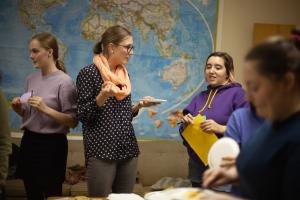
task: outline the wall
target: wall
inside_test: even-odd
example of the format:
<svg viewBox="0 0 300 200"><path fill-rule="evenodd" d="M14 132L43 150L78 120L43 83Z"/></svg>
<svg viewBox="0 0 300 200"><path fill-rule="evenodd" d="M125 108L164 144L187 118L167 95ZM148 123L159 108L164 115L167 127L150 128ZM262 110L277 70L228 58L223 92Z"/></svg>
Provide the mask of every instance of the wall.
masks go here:
<svg viewBox="0 0 300 200"><path fill-rule="evenodd" d="M238 81L242 83L242 75L243 59L249 48L251 48L253 40L253 29L254 23L286 24L291 24L300 25L300 0L219 0L219 20L217 40L217 45L216 49L228 52L234 59L236 77Z"/></svg>

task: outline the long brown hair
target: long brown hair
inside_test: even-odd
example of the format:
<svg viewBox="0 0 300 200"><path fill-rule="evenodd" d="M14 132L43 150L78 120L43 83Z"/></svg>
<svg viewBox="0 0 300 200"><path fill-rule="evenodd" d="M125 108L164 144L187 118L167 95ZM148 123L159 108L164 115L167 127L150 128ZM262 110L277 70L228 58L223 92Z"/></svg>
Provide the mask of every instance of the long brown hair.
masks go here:
<svg viewBox="0 0 300 200"><path fill-rule="evenodd" d="M109 27L109 28L103 33L100 41L96 43L93 49L93 53L95 54L99 54L102 53L107 54L107 47L109 43L112 43L117 45L121 43L126 37L131 36L132 36L131 32L126 28L122 26L118 25L117 25Z"/></svg>
<svg viewBox="0 0 300 200"><path fill-rule="evenodd" d="M42 47L46 49L52 49L53 51L53 58L55 62L56 68L66 73L65 65L64 65L63 61L62 61L58 59L59 55L59 49L57 39L50 33L44 32L34 35L31 39L31 40L35 39L38 40Z"/></svg>

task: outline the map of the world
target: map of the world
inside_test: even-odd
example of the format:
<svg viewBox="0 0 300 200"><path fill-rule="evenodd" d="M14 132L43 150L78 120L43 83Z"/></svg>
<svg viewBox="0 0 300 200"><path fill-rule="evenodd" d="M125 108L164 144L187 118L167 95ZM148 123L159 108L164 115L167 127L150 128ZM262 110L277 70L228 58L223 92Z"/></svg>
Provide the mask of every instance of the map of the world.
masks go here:
<svg viewBox="0 0 300 200"><path fill-rule="evenodd" d="M0 0L0 55L1 87L10 102L14 96L21 96L24 92L25 78L35 70L29 57L28 42L33 35L39 32L50 32L56 36L59 41L60 49L60 58L64 61L68 73L75 82L80 70L92 62L92 47L100 38L105 29L113 25L120 24L132 30L134 41L134 54L127 65L132 83L132 99L134 103L145 96L152 96L156 98L168 100L157 106L142 109L133 121L134 126L137 137L143 139L180 139L178 132L178 124L183 108L190 102L191 98L206 87L203 74L203 68L208 54L213 50L217 19L217 0ZM9 106L10 130L20 132L21 119ZM69 132L75 134L81 134L82 130L80 124Z"/></svg>

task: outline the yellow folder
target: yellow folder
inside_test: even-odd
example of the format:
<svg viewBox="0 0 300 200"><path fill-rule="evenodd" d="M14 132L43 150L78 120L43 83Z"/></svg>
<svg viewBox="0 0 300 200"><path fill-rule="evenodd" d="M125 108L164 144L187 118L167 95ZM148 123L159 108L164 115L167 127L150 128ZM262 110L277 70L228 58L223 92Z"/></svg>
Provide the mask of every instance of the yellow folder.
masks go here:
<svg viewBox="0 0 300 200"><path fill-rule="evenodd" d="M194 119L193 124L188 125L185 129L182 134L183 137L188 143L201 160L206 166L208 163L208 153L211 147L218 139L216 135L212 133L205 133L200 127L200 122L205 121L205 117L204 117L199 114Z"/></svg>

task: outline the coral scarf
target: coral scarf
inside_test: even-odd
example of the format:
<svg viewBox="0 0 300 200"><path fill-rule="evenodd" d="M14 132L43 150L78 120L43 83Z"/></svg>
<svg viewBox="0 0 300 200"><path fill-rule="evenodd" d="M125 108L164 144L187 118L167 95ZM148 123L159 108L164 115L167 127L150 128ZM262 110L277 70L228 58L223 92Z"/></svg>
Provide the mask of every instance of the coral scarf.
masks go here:
<svg viewBox="0 0 300 200"><path fill-rule="evenodd" d="M94 55L93 62L97 67L99 71L104 82L104 83L108 83L113 85L115 88L117 92L115 96L117 100L122 100L128 96L131 92L131 85L127 70L126 69L124 65L118 65L115 70L115 73L111 72L107 59L102 55L104 54L100 54L95 56ZM120 87L117 86L122 86L120 90Z"/></svg>

